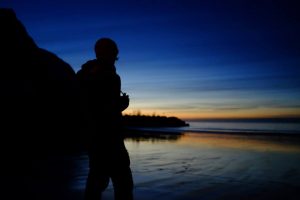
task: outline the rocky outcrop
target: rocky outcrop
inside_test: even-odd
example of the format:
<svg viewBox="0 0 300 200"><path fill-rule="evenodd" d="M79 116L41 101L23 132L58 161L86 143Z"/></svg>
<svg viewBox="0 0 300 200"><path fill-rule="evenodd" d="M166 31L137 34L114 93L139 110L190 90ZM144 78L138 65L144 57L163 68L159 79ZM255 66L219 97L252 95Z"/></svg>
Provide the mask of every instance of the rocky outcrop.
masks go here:
<svg viewBox="0 0 300 200"><path fill-rule="evenodd" d="M9 9L0 9L0 18L1 34L0 41L1 45L0 74L0 96L1 102L0 106L1 112L1 141L6 144L1 147L8 146L11 151L17 150L21 148L25 151L34 148L36 153L48 149L51 151L60 150L59 148L63 148L67 149L69 145L76 144L72 141L76 139L79 128L75 126L79 116L79 110L76 109L78 97L76 92L75 73L70 65L52 53L44 49L39 48L31 37L30 37L22 23L18 20L13 10Z"/></svg>
<svg viewBox="0 0 300 200"><path fill-rule="evenodd" d="M186 122L176 117L155 116L136 115L125 115L123 118L123 122L124 126L129 127L177 127L190 126Z"/></svg>
<svg viewBox="0 0 300 200"><path fill-rule="evenodd" d="M70 199L68 188L70 179L72 160L62 159L62 156L75 151L82 145L80 136L81 112L75 79L75 73L69 64L47 50L39 48L11 9L0 9L0 24L1 30L0 43L0 146L1 166L0 185L2 197L9 199Z"/></svg>

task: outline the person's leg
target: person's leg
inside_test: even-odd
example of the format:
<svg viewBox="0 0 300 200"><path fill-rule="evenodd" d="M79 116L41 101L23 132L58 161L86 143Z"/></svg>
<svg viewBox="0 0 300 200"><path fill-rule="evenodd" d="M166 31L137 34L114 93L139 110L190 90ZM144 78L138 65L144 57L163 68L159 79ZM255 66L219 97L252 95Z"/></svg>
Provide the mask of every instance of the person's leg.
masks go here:
<svg viewBox="0 0 300 200"><path fill-rule="evenodd" d="M101 159L101 155L96 154L95 156L95 153L90 153L89 158L89 172L86 184L85 193L85 197L84 195L85 200L101 200L101 197L102 193L107 187L109 183L109 175L107 170L103 166L107 164L104 160Z"/></svg>
<svg viewBox="0 0 300 200"><path fill-rule="evenodd" d="M102 174L102 175L95 171L91 170L90 170L88 175L85 192L85 197L84 195L85 200L101 200L101 196L103 191L105 190L108 185L109 181L109 177L105 175Z"/></svg>
<svg viewBox="0 0 300 200"><path fill-rule="evenodd" d="M115 200L133 200L133 181L131 171L129 167L125 167L125 168L117 170L112 176L112 180L114 188L114 190Z"/></svg>
<svg viewBox="0 0 300 200"><path fill-rule="evenodd" d="M130 162L128 153L124 145L125 144L122 144L117 151L117 153L115 156L116 159L114 160L111 172L111 178L113 183L114 189L115 200L133 200L133 180L131 171L130 166Z"/></svg>

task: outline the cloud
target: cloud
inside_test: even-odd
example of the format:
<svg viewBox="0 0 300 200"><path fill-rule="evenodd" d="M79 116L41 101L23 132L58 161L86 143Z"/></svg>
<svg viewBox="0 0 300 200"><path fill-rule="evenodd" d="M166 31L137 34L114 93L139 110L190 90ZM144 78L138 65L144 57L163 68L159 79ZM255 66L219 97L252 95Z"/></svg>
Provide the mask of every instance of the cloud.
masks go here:
<svg viewBox="0 0 300 200"><path fill-rule="evenodd" d="M245 75L244 77L229 78L225 78L219 77L215 79L200 80L184 80L180 83L172 85L166 84L169 90L176 92L189 93L194 92L198 93L205 92L232 91L240 91L244 92L251 91L269 91L292 90L300 90L300 82L297 76L289 75L291 76L263 76L249 77Z"/></svg>

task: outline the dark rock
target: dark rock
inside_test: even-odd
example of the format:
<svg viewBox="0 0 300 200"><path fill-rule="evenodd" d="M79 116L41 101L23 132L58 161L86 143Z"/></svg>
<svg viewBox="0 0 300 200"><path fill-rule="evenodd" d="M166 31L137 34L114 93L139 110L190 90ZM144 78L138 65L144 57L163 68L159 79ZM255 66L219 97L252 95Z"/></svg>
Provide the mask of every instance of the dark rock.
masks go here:
<svg viewBox="0 0 300 200"><path fill-rule="evenodd" d="M25 28L17 18L13 10L9 9L0 9L0 24L1 28L0 45L0 115L0 149L1 163L0 167L1 173L0 177L1 181L0 186L1 196L5 199L46 199L50 200L59 199L68 199L69 192L70 170L73 165L72 161L66 160L64 156L77 151L81 147L80 128L82 114L79 105L79 97L75 79L75 73L69 64L47 50L39 48L28 34Z"/></svg>
<svg viewBox="0 0 300 200"><path fill-rule="evenodd" d="M78 98L76 90L75 73L69 64L65 62L54 54L38 47L28 33L23 25L17 18L13 10L9 9L0 9L1 43L0 49L1 54L0 93L1 105L1 120L0 124L1 130L1 140L4 144L2 148L9 146L11 151L19 151L20 147L25 152L33 153L31 149L35 149L35 153L46 151L60 151L60 148L67 148L75 144L72 140L77 140L76 135L79 129L75 125L79 118L79 111L76 107Z"/></svg>
<svg viewBox="0 0 300 200"><path fill-rule="evenodd" d="M131 127L178 127L189 126L189 124L188 124L182 120L176 117L155 116L136 115L125 115L123 118L123 122L124 126Z"/></svg>

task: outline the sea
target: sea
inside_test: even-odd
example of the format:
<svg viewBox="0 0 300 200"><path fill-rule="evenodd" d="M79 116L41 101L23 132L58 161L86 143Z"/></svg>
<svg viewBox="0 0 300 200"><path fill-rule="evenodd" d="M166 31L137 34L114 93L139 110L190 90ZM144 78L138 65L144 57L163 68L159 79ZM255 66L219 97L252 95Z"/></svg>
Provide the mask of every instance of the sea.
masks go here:
<svg viewBox="0 0 300 200"><path fill-rule="evenodd" d="M145 137L129 137L124 141L129 154L134 182L134 195L136 199L143 200L157 199L170 200L197 200L201 199L212 200L238 200L242 199L253 200L275 199L296 200L300 199L300 136L300 126L298 122L250 121L186 121L190 126L171 128L143 128L154 132L145 131ZM88 156L84 153L73 158L76 166L71 184L71 190L75 193L77 198L83 195L88 171ZM112 182L103 194L103 199L110 200L114 199ZM280 132L279 136L273 135Z"/></svg>
<svg viewBox="0 0 300 200"><path fill-rule="evenodd" d="M257 134L289 134L300 135L300 120L193 120L189 121L185 121L190 125L189 126L179 127L173 127L145 128L143 129L164 131L181 132L206 133L224 133Z"/></svg>

